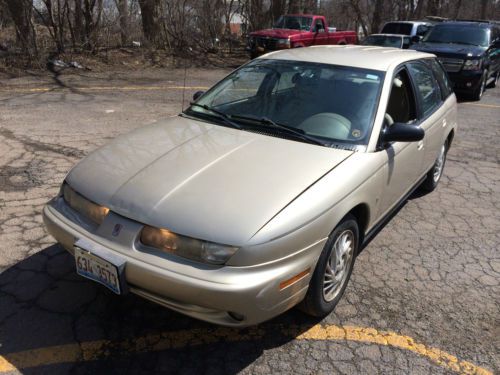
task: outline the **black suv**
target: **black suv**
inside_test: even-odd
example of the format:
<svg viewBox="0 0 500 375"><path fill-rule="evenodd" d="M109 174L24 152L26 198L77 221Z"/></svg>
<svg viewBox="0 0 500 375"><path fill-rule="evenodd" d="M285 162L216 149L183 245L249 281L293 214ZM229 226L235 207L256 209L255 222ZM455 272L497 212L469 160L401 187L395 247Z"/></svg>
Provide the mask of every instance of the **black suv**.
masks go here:
<svg viewBox="0 0 500 375"><path fill-rule="evenodd" d="M421 51L435 54L442 63L454 85L455 92L471 94L473 100L480 100L486 86L495 87L498 81L500 73L500 25L494 22L482 21L448 21L435 25L423 39L421 43L415 44L412 48Z"/></svg>

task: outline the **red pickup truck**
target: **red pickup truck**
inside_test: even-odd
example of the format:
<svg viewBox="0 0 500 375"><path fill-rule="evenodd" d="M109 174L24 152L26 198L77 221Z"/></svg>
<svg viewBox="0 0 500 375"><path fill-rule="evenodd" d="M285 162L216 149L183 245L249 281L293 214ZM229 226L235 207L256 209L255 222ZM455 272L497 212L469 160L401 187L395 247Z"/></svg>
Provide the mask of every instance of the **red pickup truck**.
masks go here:
<svg viewBox="0 0 500 375"><path fill-rule="evenodd" d="M268 29L256 31L249 34L248 43L246 49L250 54L251 59L270 51L290 48L305 47L315 45L356 44L358 40L357 35L355 31L338 31L334 28L329 28L324 16L301 14L291 14L281 16L275 24L272 29Z"/></svg>

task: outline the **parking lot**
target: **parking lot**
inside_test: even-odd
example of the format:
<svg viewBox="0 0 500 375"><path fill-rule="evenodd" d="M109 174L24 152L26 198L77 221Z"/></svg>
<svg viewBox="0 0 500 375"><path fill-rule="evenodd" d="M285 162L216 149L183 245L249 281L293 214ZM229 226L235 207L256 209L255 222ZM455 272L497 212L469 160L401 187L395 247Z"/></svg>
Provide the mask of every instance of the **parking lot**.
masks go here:
<svg viewBox="0 0 500 375"><path fill-rule="evenodd" d="M75 274L74 260L44 231L40 214L44 203L56 194L65 175L72 165L94 149L118 135L178 113L187 105L194 92L205 89L230 71L223 69L188 69L184 87L184 70L155 70L32 76L0 80L0 373L146 373L267 374L271 373L326 374L438 374L443 373L496 374L500 373L500 89L489 89L480 102L462 101L459 105L459 130L449 154L443 179L435 192L424 195L417 190L360 254L346 293L334 313L322 320L313 320L295 309L257 327L238 330L218 327L183 316L132 295L118 296L102 287Z"/></svg>

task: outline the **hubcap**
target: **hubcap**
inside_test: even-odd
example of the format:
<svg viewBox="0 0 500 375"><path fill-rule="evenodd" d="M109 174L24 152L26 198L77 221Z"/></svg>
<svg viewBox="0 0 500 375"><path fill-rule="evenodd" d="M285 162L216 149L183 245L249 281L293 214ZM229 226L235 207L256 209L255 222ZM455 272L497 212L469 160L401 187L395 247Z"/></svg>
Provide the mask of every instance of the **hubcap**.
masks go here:
<svg viewBox="0 0 500 375"><path fill-rule="evenodd" d="M354 233L350 230L344 230L337 238L334 244L327 263L324 276L323 285L323 296L326 302L331 302L338 295L346 281L353 258L354 242Z"/></svg>
<svg viewBox="0 0 500 375"><path fill-rule="evenodd" d="M436 184L439 180L441 176L443 169L445 157L445 146L443 145L440 151L440 153L436 161L434 168L433 179Z"/></svg>

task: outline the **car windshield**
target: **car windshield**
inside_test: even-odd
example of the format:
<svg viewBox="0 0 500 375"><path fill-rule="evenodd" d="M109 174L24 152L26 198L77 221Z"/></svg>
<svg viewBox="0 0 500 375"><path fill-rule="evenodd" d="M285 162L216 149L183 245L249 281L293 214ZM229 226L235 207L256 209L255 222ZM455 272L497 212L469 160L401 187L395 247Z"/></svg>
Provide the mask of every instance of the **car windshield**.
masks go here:
<svg viewBox="0 0 500 375"><path fill-rule="evenodd" d="M424 42L435 43L452 43L468 45L483 46L488 46L488 33L487 29L475 27L459 25L446 25L444 24L435 26L423 39Z"/></svg>
<svg viewBox="0 0 500 375"><path fill-rule="evenodd" d="M393 36L371 35L366 38L362 43L364 45L382 46L387 47L401 48L402 46L402 39L401 37Z"/></svg>
<svg viewBox="0 0 500 375"><path fill-rule="evenodd" d="M255 125L261 130L263 126L280 125L329 145L340 143L363 145L367 143L371 130L384 75L381 71L299 61L288 61L268 59L257 59L234 72L211 89L185 112L189 115L199 117L209 121L225 125L219 116L222 112L228 119L241 125L243 129L252 130Z"/></svg>
<svg viewBox="0 0 500 375"><path fill-rule="evenodd" d="M411 35L413 25L409 23L400 23L392 22L384 25L383 29L382 29L381 33L390 34L396 34Z"/></svg>
<svg viewBox="0 0 500 375"><path fill-rule="evenodd" d="M303 16L281 16L273 26L273 28L278 29L289 29L304 30L309 31L312 23L312 18Z"/></svg>

